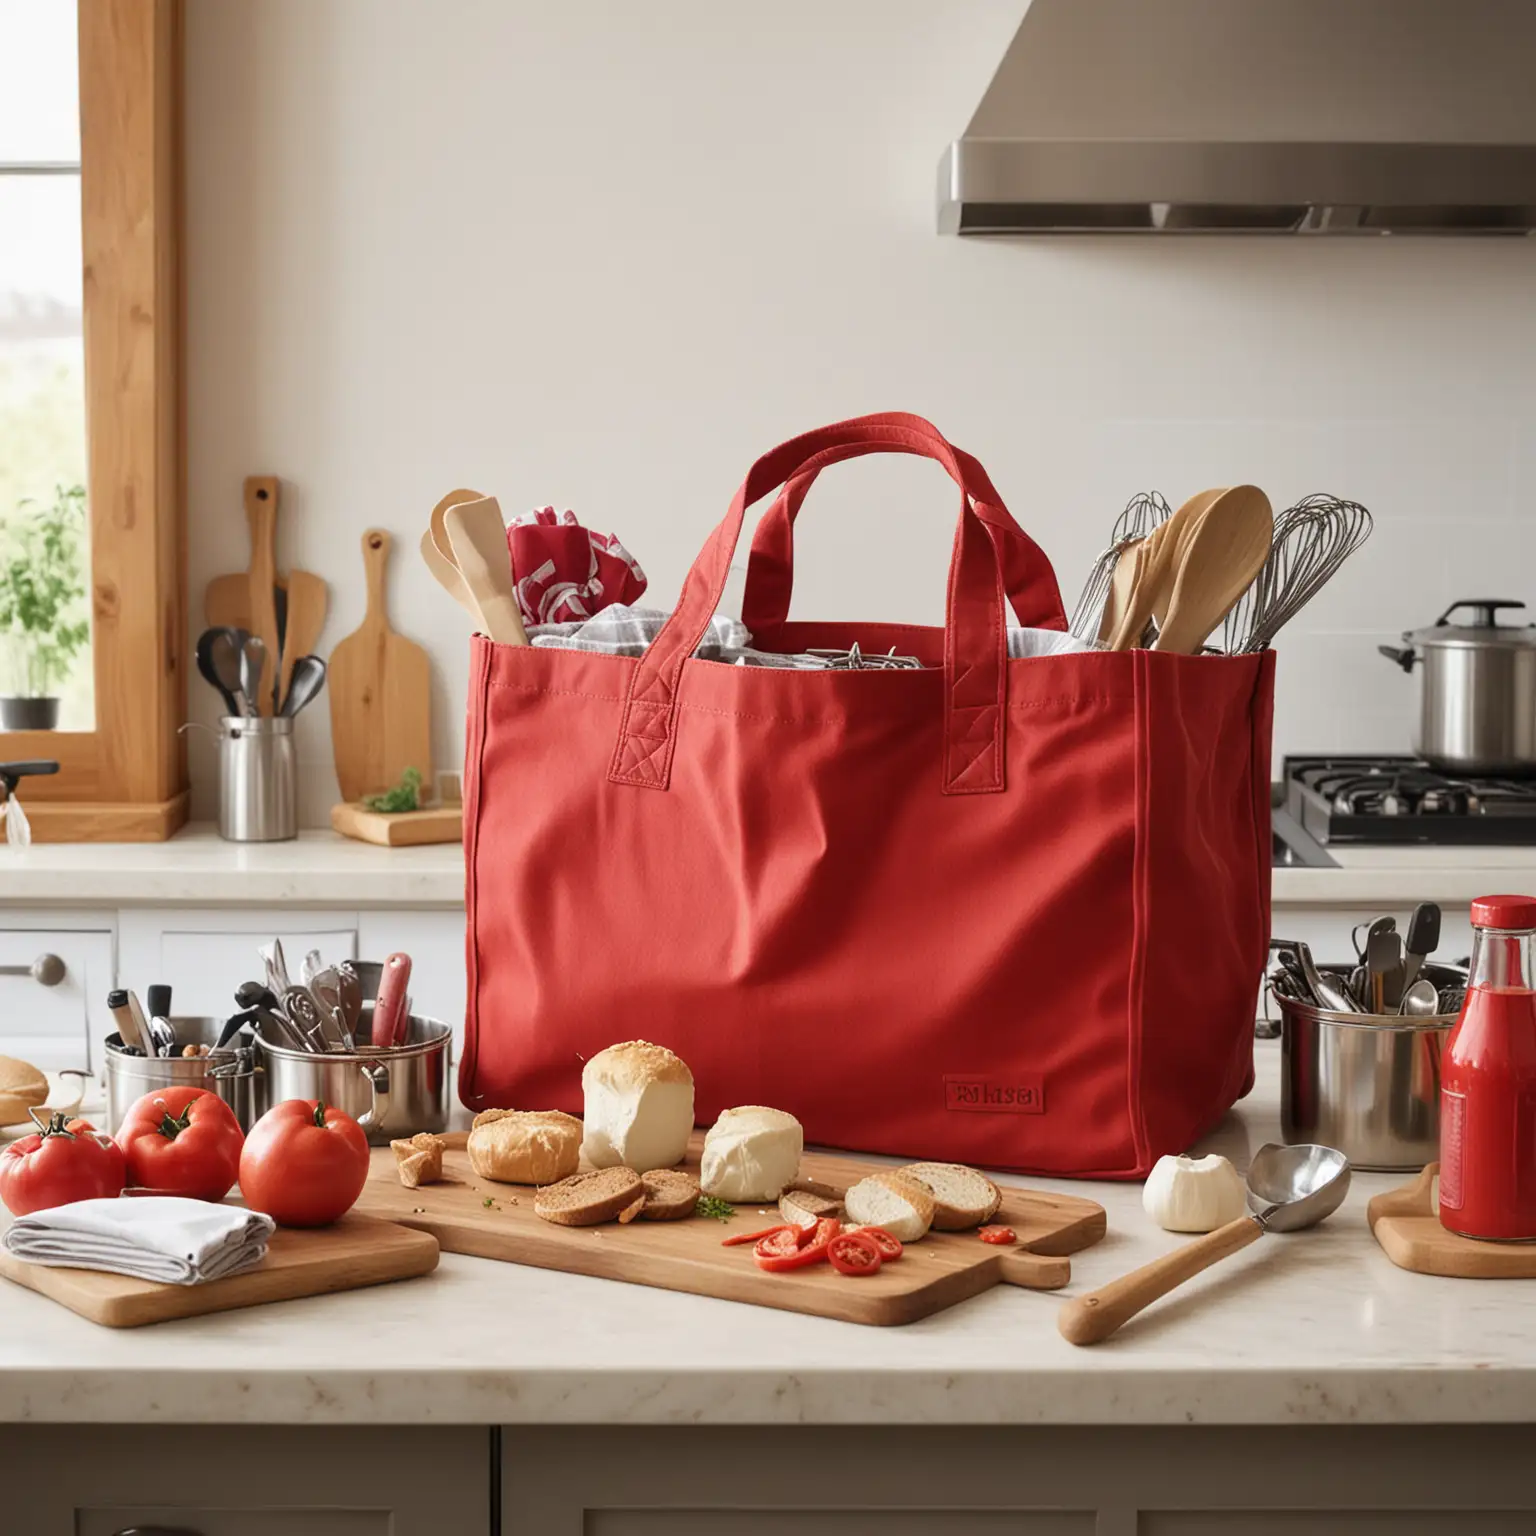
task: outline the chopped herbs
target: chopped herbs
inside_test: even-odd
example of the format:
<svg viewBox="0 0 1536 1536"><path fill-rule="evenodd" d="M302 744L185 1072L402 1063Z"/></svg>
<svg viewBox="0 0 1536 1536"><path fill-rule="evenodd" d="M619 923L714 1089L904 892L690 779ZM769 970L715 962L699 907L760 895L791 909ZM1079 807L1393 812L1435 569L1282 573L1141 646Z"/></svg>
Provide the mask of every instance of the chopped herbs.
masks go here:
<svg viewBox="0 0 1536 1536"><path fill-rule="evenodd" d="M482 1206L487 1209L496 1209L496 1203L492 1197L486 1196L482 1202Z"/></svg>
<svg viewBox="0 0 1536 1536"><path fill-rule="evenodd" d="M726 1221L732 1220L735 1213L734 1207L727 1201L708 1195L701 1195L696 1203L695 1212L697 1216Z"/></svg>
<svg viewBox="0 0 1536 1536"><path fill-rule="evenodd" d="M395 814L415 811L420 808L420 791L423 781L422 773L414 767L406 767L398 784L386 792L365 797L362 804L369 811Z"/></svg>

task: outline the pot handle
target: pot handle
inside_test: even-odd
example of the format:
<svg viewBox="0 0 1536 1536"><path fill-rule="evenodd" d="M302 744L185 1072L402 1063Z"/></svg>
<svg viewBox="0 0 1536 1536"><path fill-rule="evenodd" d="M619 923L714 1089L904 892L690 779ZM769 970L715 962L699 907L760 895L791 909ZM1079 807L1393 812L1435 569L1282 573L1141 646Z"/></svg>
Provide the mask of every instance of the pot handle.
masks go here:
<svg viewBox="0 0 1536 1536"><path fill-rule="evenodd" d="M1402 667L1403 671L1411 673L1413 666L1418 658L1417 653L1412 647L1400 648L1383 644L1378 646L1378 653Z"/></svg>
<svg viewBox="0 0 1536 1536"><path fill-rule="evenodd" d="M366 1133L380 1130L388 1115L390 1104L390 1075L388 1066L382 1063L359 1066L360 1072L370 1081L371 1101L369 1110L357 1120L358 1126Z"/></svg>
<svg viewBox="0 0 1536 1536"><path fill-rule="evenodd" d="M1463 599L1454 602L1436 619L1434 627L1438 628L1445 625L1452 614L1463 607L1474 610L1479 627L1497 627L1497 611L1501 609L1523 609L1527 605L1521 600Z"/></svg>

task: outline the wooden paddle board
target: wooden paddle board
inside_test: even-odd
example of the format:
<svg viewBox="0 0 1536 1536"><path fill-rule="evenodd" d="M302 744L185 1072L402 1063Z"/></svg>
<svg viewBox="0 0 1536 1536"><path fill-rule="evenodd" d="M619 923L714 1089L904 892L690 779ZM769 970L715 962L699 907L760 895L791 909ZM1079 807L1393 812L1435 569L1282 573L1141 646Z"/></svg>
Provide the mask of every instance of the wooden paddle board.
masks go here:
<svg viewBox="0 0 1536 1536"><path fill-rule="evenodd" d="M430 785L433 771L430 728L430 669L426 651L389 628L386 609L385 576L392 540L384 530L370 529L362 539L368 602L362 626L335 646L329 661L328 677L335 765L344 800L351 802L393 787L407 767L415 767Z"/></svg>
<svg viewBox="0 0 1536 1536"><path fill-rule="evenodd" d="M1057 1289L1071 1279L1068 1256L1098 1241L1106 1231L1105 1209L1086 1198L1007 1188L997 1222L1014 1228L1020 1243L1007 1249L983 1243L974 1232L932 1233L874 1275L851 1279L823 1264L790 1273L767 1273L756 1267L751 1246L723 1247L723 1239L780 1223L776 1205L743 1205L728 1222L699 1216L672 1222L635 1221L582 1228L557 1227L533 1214L534 1188L482 1180L469 1166L464 1132L448 1135L443 1182L408 1190L400 1184L392 1150L376 1148L359 1210L432 1233L444 1250L874 1325L902 1324L925 1317L1003 1282L1035 1289ZM800 1175L844 1188L883 1166L831 1153L806 1153ZM701 1137L696 1135L685 1166L696 1175Z"/></svg>
<svg viewBox="0 0 1536 1536"><path fill-rule="evenodd" d="M1409 1185L1373 1197L1368 1204L1368 1223L1379 1245L1396 1266L1418 1273L1458 1278L1536 1278L1536 1244L1479 1241L1451 1233L1442 1226L1433 1206L1433 1191L1440 1164L1432 1162Z"/></svg>
<svg viewBox="0 0 1536 1536"><path fill-rule="evenodd" d="M49 1267L26 1262L0 1249L0 1275L50 1298L91 1321L109 1327L131 1327L356 1288L427 1274L437 1267L440 1247L429 1234L353 1212L330 1227L306 1230L279 1228L273 1235L263 1265L245 1273L195 1286L167 1284L94 1270Z"/></svg>

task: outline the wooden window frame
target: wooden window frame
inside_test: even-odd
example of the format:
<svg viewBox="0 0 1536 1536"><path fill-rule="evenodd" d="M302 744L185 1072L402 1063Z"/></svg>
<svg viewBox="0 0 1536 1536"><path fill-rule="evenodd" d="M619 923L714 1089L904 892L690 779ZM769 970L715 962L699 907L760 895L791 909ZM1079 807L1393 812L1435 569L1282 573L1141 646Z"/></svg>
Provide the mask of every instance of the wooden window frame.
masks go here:
<svg viewBox="0 0 1536 1536"><path fill-rule="evenodd" d="M187 819L186 751L177 730L186 718L186 579L182 379L181 184L182 0L78 0L84 289L83 311L95 730L0 733L0 760L58 759L59 776L24 780L21 791L38 841L157 841L168 837Z"/></svg>

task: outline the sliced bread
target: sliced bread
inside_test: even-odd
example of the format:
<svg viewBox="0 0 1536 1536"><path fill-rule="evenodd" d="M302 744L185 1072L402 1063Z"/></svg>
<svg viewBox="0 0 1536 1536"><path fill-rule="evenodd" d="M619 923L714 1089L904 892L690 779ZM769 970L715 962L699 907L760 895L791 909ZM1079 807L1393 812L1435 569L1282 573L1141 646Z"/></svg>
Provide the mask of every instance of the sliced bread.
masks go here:
<svg viewBox="0 0 1536 1536"><path fill-rule="evenodd" d="M779 1201L779 1212L785 1221L801 1227L810 1227L823 1218L841 1219L844 1213L843 1196L835 1187L807 1180L797 1182L784 1192Z"/></svg>
<svg viewBox="0 0 1536 1536"><path fill-rule="evenodd" d="M918 1241L927 1233L933 1222L935 1203L933 1196L925 1186L901 1172L893 1170L872 1175L858 1182L847 1191L844 1202L849 1220L860 1225L881 1227L903 1243Z"/></svg>
<svg viewBox="0 0 1536 1536"><path fill-rule="evenodd" d="M934 1197L935 1208L933 1228L943 1231L969 1230L991 1220L1000 1207L1002 1196L1000 1188L982 1173L963 1165L927 1162L904 1166L900 1172L924 1185Z"/></svg>
<svg viewBox="0 0 1536 1536"><path fill-rule="evenodd" d="M645 1219L663 1221L684 1219L694 1213L700 1194L700 1185L692 1175L676 1169L659 1169L646 1172L642 1177L645 1193L645 1202L640 1214Z"/></svg>
<svg viewBox="0 0 1536 1536"><path fill-rule="evenodd" d="M590 1226L614 1220L644 1198L644 1187L640 1175L625 1167L611 1167L599 1170L580 1172L538 1190L534 1203L535 1214L552 1223L567 1226Z"/></svg>

